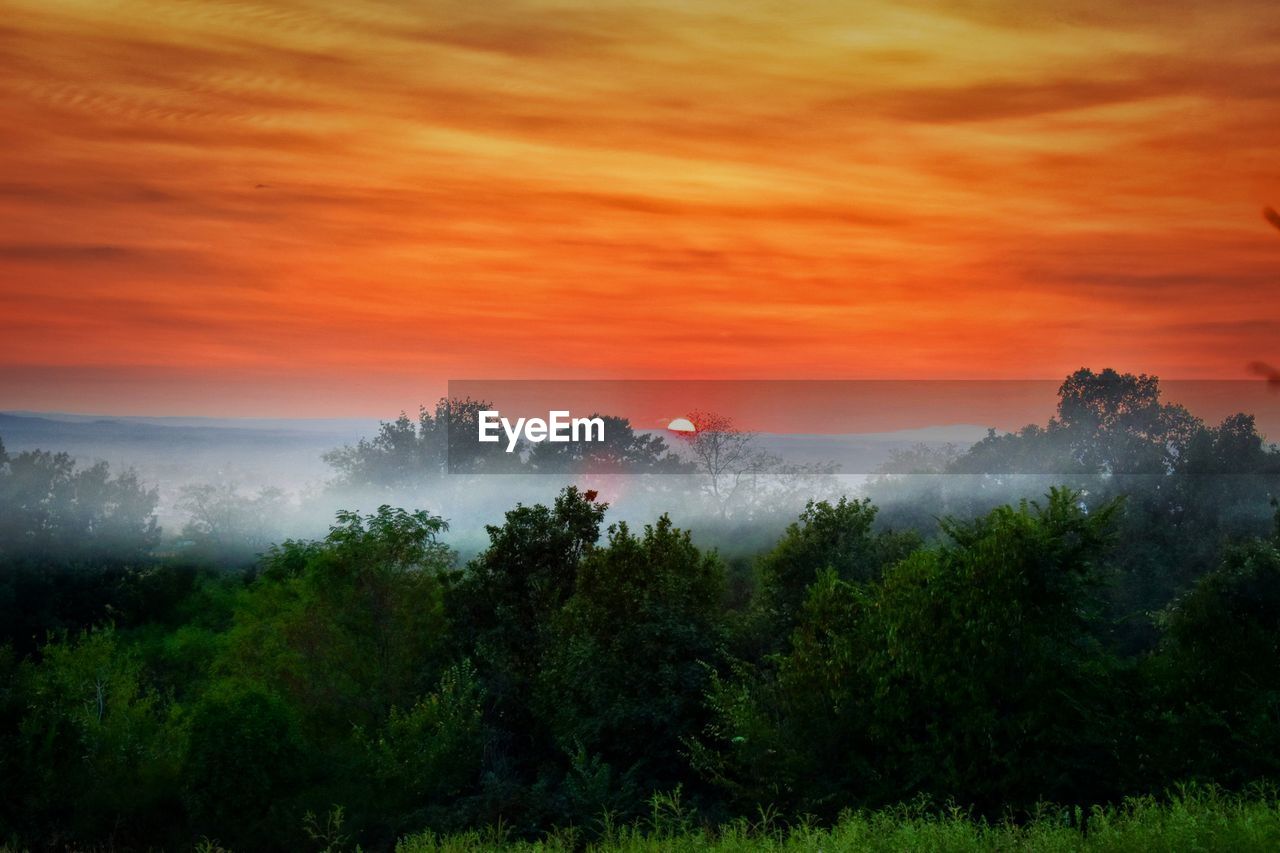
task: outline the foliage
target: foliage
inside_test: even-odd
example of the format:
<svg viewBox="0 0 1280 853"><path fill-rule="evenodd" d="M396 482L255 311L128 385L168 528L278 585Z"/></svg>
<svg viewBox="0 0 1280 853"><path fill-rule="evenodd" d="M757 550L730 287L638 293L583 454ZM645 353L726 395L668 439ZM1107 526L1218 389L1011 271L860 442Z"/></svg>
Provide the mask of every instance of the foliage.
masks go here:
<svg viewBox="0 0 1280 853"><path fill-rule="evenodd" d="M6 775L2 822L40 843L86 843L102 839L102 829L139 823L171 806L179 769L180 734L160 695L148 685L138 661L112 630L100 630L50 643L44 649L39 665L28 661L11 677L9 688L23 698L22 708L10 710L9 766Z"/></svg>
<svg viewBox="0 0 1280 853"><path fill-rule="evenodd" d="M483 756L483 691L474 668L466 661L445 670L436 689L405 709L393 708L377 736L365 739L370 780L376 787L380 808L392 816L392 832L408 827L424 825L446 826L451 823L448 804L473 791L478 779L478 772Z"/></svg>
<svg viewBox="0 0 1280 853"><path fill-rule="evenodd" d="M235 565L249 563L279 538L278 533L285 514L286 496L279 488L263 488L253 495L242 495L233 484L199 484L183 487L177 505L178 509L186 513L189 519L181 534L196 552L196 556L212 563Z"/></svg>
<svg viewBox="0 0 1280 853"><path fill-rule="evenodd" d="M560 747L567 752L582 751L621 771L643 792L676 786L682 778L681 740L699 730L704 722L701 698L710 667L719 657L723 568L713 555L700 554L687 533L678 531L665 515L637 537L623 523L610 528L607 545L590 552L580 563L574 592L552 621L550 638L537 683L535 702ZM616 811L626 807L616 800L609 803Z"/></svg>
<svg viewBox="0 0 1280 853"><path fill-rule="evenodd" d="M218 538L268 509L229 491L191 491L192 534L212 547L154 554L154 495L132 478L43 453L0 457L5 512L0 547L0 836L26 848L391 849L478 849L539 839L544 849L1274 849L1280 821L1267 785L1280 776L1280 514L1271 501L1280 464L1244 414L1211 428L1162 400L1154 377L1080 371L1063 383L1057 417L956 453L910 453L873 485L874 498L810 502L780 538L731 564L664 516L640 528L612 523L597 492L567 486L552 503L518 504L487 530L487 545L463 566L443 540L445 521L425 511L382 506L372 513L339 512L327 536L269 547L247 572L227 572ZM446 428L473 416L479 403L447 401L416 424L406 419L334 459L352 482L439 475L454 458ZM666 446L621 426L608 460L661 468L671 463ZM765 540L746 472L733 488L731 532L742 542ZM579 474L596 459L550 452L514 455L520 464ZM1251 799L1198 787L1159 802L1148 798L1186 780L1253 792ZM947 471L917 490L901 471Z"/></svg>
<svg viewBox="0 0 1280 853"><path fill-rule="evenodd" d="M873 596L873 630L885 645L866 662L877 725L893 735L883 743L888 766L901 774L896 781L936 797L979 805L987 809L1026 807L1041 799L1070 800L1081 790L1116 795L1106 787L1119 775L1112 753L1119 729L1108 704L1119 692L1111 674L1114 664L1098 641L1097 585L1100 562L1112 538L1117 502L1086 512L1076 492L1053 489L1044 504L1034 502L998 509L971 523L943 522L950 542L913 555L891 570Z"/></svg>
<svg viewBox="0 0 1280 853"><path fill-rule="evenodd" d="M874 584L841 578L836 568L826 568L810 588L788 652L773 658L773 668L757 673L741 666L737 680L718 680L713 695L718 718L697 753L701 767L744 800L812 813L830 813L845 805L892 802L906 790L992 809L1026 806L1041 798L1070 798L1075 790L1102 791L1116 769L1105 751L1116 731L1107 700L1117 690L1108 677L1114 665L1096 641L1094 594L1099 559L1109 540L1117 503L1086 514L1074 492L1055 489L1044 503L1000 508L973 522L943 522L949 542L910 554Z"/></svg>
<svg viewBox="0 0 1280 853"><path fill-rule="evenodd" d="M761 604L772 616L773 630L785 636L794 625L797 614L805 599L806 591L822 570L829 569L843 581L864 582L878 578L886 568L916 549L920 543L919 538L911 533L901 535L873 529L878 509L867 499L859 501L842 497L835 504L825 501L809 501L797 522L790 525L777 545L759 560Z"/></svg>
<svg viewBox="0 0 1280 853"><path fill-rule="evenodd" d="M436 539L447 525L429 514L384 506L368 516L343 511L322 543L288 542L265 556L261 578L246 591L231 628L227 653L215 666L229 675L245 675L278 687L302 708L303 724L338 735L354 725L374 726L394 707L404 707L432 683L444 660L445 623L442 575L451 565L452 553Z"/></svg>
<svg viewBox="0 0 1280 853"><path fill-rule="evenodd" d="M68 454L35 450L9 456L0 443L0 530L0 558L11 564L23 562L48 563L86 562L119 564L144 558L158 542L159 531L155 516L157 492L142 485L132 470L113 476L105 461L82 469Z"/></svg>
<svg viewBox="0 0 1280 853"><path fill-rule="evenodd" d="M1030 424L1013 433L998 434L995 430L966 451L950 458L900 458L871 484L871 496L881 508L881 516L896 527L929 531L937 514L971 518L1003 503L1014 503L1062 485L1077 489L1087 507L1099 507L1119 496L1126 497L1127 512L1118 520L1117 547L1107 568L1113 640L1127 652L1150 650L1159 636L1151 617L1213 567L1231 541L1260 535L1268 522L1267 500L1280 492L1280 450L1263 442L1252 416L1240 413L1226 417L1217 427L1206 424L1178 405L1163 401L1159 380L1152 376L1082 369L1069 376L1060 387L1057 414L1044 426Z"/></svg>
<svg viewBox="0 0 1280 853"><path fill-rule="evenodd" d="M187 742L183 762L183 793L193 828L241 845L256 838L277 836L291 828L285 807L304 778L306 753L294 714L288 705L261 685L223 682L202 696L189 711Z"/></svg>
<svg viewBox="0 0 1280 853"><path fill-rule="evenodd" d="M1280 777L1280 626L1280 552L1274 543L1261 541L1233 549L1220 566L1203 578L1163 614L1162 654L1153 661L1165 691L1162 710L1173 731L1162 758L1171 764L1165 772L1238 784L1254 779Z"/></svg>

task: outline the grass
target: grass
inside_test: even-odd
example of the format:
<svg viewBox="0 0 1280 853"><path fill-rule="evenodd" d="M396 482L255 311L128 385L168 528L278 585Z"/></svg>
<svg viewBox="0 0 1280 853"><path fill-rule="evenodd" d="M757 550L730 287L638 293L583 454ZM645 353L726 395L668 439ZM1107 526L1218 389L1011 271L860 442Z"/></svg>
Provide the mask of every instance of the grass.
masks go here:
<svg viewBox="0 0 1280 853"><path fill-rule="evenodd" d="M836 853L840 851L927 851L943 853L978 851L1026 851L1030 853L1057 853L1061 851L1177 851L1280 851L1280 804L1274 797L1244 798L1207 791L1185 791L1163 802L1150 798L1131 799L1118 806L1082 810L1046 809L1028 823L992 823L972 818L959 810L939 815L905 807L880 811L846 814L835 826L824 828L805 823L783 828L766 819L754 824L744 821L715 829L684 828L679 814L655 808L655 820L643 826L606 827L595 841L576 829L560 830L537 842L508 839L499 829L438 837L430 832L402 839L396 853L469 853L494 850L534 853L554 853L587 850L597 853L679 853L683 851L715 851L719 853L771 851Z"/></svg>

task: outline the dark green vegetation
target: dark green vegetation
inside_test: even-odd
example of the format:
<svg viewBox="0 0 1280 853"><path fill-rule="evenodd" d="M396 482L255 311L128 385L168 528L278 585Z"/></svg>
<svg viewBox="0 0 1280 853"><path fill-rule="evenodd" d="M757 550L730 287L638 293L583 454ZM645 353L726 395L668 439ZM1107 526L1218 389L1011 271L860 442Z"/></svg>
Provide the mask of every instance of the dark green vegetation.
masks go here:
<svg viewBox="0 0 1280 853"><path fill-rule="evenodd" d="M1160 400L1154 379L1082 372L1065 382L1057 419L952 455L906 458L872 485L873 500L813 503L743 575L664 518L640 529L610 524L595 494L568 487L550 505L517 506L488 531L488 547L463 565L441 541L441 518L386 506L370 514L340 513L326 538L276 545L247 573L219 572L155 556L154 496L132 480L42 453L0 457L3 647L0 653L0 843L38 847L190 848L210 838L231 849L387 848L408 835L406 850L468 849L550 833L566 846L600 839L617 849L776 847L780 849L1094 849L1275 848L1280 820L1272 797L1193 793L1162 805L1145 799L1191 783L1257 790L1280 777L1280 534L1270 499L1280 462L1243 415L1212 428ZM343 456L344 475L372 469ZM931 466L936 476L922 480L902 474Z"/></svg>

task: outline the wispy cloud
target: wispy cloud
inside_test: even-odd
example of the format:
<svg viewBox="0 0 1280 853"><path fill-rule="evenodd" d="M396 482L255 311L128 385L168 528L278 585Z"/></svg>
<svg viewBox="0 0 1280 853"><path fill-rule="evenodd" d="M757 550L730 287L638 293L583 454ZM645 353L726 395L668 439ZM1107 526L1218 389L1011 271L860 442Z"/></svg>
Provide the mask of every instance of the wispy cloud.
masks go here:
<svg viewBox="0 0 1280 853"><path fill-rule="evenodd" d="M1013 0L779 4L706 0L638 5L512 0L420 4L321 0L99 4L15 0L0 27L0 214L8 225L0 249L0 297L22 306L0 335L0 364L184 369L295 377L300 387L333 370L380 377L387 411L408 405L454 372L537 375L1052 376L1088 362L1195 375L1235 375L1237 343L1261 356L1274 346L1275 301L1258 299L1280 269L1274 237L1256 211L1280 200L1274 161L1280 130L1269 109L1280 95L1280 12L1270 0L1024 3ZM325 406L349 407L339 392Z"/></svg>

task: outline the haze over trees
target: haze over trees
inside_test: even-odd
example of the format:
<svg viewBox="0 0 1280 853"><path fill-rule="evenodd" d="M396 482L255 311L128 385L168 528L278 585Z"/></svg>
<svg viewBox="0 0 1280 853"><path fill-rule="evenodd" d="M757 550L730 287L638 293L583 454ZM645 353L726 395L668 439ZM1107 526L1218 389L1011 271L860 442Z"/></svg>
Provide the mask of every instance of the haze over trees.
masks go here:
<svg viewBox="0 0 1280 853"><path fill-rule="evenodd" d="M154 515L157 499L155 491L144 486L131 471L113 476L105 462L80 468L68 454L43 451L26 451L10 456L0 441L0 504L5 510L0 516L0 558L10 563L25 561L129 560L146 556L158 541L159 530Z"/></svg>
<svg viewBox="0 0 1280 853"><path fill-rule="evenodd" d="M1030 425L1008 435L993 432L967 450L946 458L925 452L899 461L868 486L868 492L895 525L926 529L938 513L968 518L999 504L1035 496L1061 484L1079 491L1084 507L1100 507L1123 495L1126 509L1117 522L1119 545L1105 577L1117 627L1136 647L1154 642L1149 615L1215 565L1226 542L1264 532L1271 519L1271 498L1280 493L1280 453L1259 434L1253 416L1241 413L1228 416L1217 426L1206 424L1177 404L1163 401L1156 377L1082 369L1069 376L1060 389L1057 413L1046 426Z"/></svg>
<svg viewBox="0 0 1280 853"><path fill-rule="evenodd" d="M26 847L190 849L206 838L230 849L388 848L410 835L409 849L430 849L428 835L494 827L525 839L573 826L579 844L630 824L656 834L667 819L688 831L735 821L833 824L837 835L874 818L845 810L899 809L894 828L955 805L977 818L1044 821L1045 803L1086 807L1200 783L1247 792L1280 776L1280 511L1274 506L1280 458L1245 414L1211 427L1161 397L1154 378L1082 371L1066 379L1053 420L955 452L904 455L872 482L866 497L811 501L756 553L710 549L669 515L620 521L600 492L568 484L549 501L507 502L467 558L448 545L445 513L387 505L335 512L327 534L266 544L247 571L229 571L210 549L163 550L157 537L154 494L132 477L49 453L0 454L3 637L0 652L0 837ZM446 481L439 419L467 418L468 407L447 400L416 423L405 418L332 457L336 472L373 493L420 478ZM192 489L189 537L256 536L274 496ZM602 461L674 466L664 445L622 429ZM585 459L548 452L516 459L590 479ZM1276 807L1264 797L1241 808L1266 827ZM1072 833L1094 818L1068 808L1053 819ZM1195 813L1204 801L1185 793L1167 808ZM732 532L760 522L708 514Z"/></svg>

